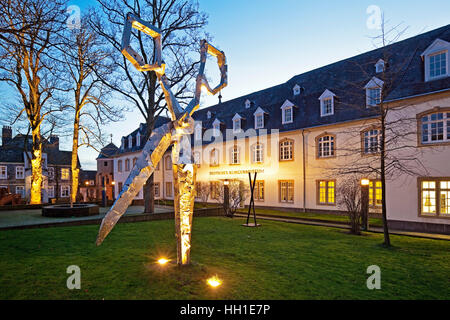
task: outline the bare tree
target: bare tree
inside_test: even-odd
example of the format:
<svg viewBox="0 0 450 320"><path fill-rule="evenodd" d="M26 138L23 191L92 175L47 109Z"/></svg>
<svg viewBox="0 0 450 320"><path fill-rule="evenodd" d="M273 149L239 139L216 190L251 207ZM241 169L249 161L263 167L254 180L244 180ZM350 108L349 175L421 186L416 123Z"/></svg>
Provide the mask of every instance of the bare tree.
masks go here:
<svg viewBox="0 0 450 320"><path fill-rule="evenodd" d="M198 182L197 185L197 190L196 190L198 198L200 198L204 206L206 206L208 200L211 192L211 188L208 182Z"/></svg>
<svg viewBox="0 0 450 320"><path fill-rule="evenodd" d="M337 190L337 205L342 208L346 211L350 221L351 231L352 234L361 235L361 189L358 177L352 176L346 178L341 181Z"/></svg>
<svg viewBox="0 0 450 320"><path fill-rule="evenodd" d="M136 107L144 118L147 125L146 139L150 136L157 118L166 108L164 96L154 71L140 72L130 65L121 53L121 41L124 22L127 13L129 12L151 23L162 31L162 47L164 59L167 66L166 74L175 96L182 103L187 103L192 97L192 89L196 68L198 63L194 54L198 52L200 39L209 37L201 31L207 23L207 16L199 11L198 3L190 0L98 0L101 13L92 14L91 23L95 31L104 38L113 51L111 57L117 71L113 81L102 79L104 83ZM133 29L131 43L134 48L139 51L145 63L152 64L155 59L154 43L152 38L138 31ZM144 187L144 194L145 212L150 213L154 212L154 185L152 175L147 181Z"/></svg>
<svg viewBox="0 0 450 320"><path fill-rule="evenodd" d="M224 208L227 208L225 215L232 218L238 209L243 207L244 203L247 198L249 193L249 189L245 187L245 183L239 180L231 180L228 185L229 195L229 202L228 206L225 206L225 187L220 183L216 183L211 186L215 188L214 192L217 196L217 200L224 205Z"/></svg>
<svg viewBox="0 0 450 320"><path fill-rule="evenodd" d="M57 79L54 75L56 62L53 58L57 53L56 47L58 34L64 26L65 12L65 0L48 1L44 0L25 0L21 1L0 1L0 28L10 32L4 33L0 39L0 81L5 82L18 93L20 103L17 110L8 110L8 114L16 114L13 123L19 120L28 120L32 136L31 165L32 169L31 180L31 204L41 203L42 173L42 142L41 127L45 118L58 108L52 104L53 96L57 89Z"/></svg>
<svg viewBox="0 0 450 320"><path fill-rule="evenodd" d="M109 54L103 50L99 38L90 28L88 24L82 24L79 29L75 29L66 34L62 48L62 60L68 71L62 74L67 75L67 90L73 94L69 108L73 117L73 127L71 169L71 203L76 201L79 183L78 148L84 146L98 150L100 146L104 145L104 139L102 127L110 121L118 121L120 114L120 109L109 105L109 101L111 94L111 89L98 78L108 79L112 73L112 66L107 63ZM83 21L87 20L86 16Z"/></svg>

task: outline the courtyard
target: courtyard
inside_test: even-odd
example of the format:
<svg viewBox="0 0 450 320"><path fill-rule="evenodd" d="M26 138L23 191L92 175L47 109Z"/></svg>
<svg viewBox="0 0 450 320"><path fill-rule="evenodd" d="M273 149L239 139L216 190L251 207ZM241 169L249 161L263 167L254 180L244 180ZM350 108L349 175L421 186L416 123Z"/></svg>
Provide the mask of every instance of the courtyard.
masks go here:
<svg viewBox="0 0 450 320"><path fill-rule="evenodd" d="M0 252L0 299L247 299L450 299L450 289L448 285L450 250L450 241L425 239L392 235L393 248L387 249L381 246L383 234L367 233L361 236L350 235L346 230L333 228L311 226L264 220L262 228L245 228L241 226L244 220L240 218L207 217L194 219L192 265L180 268L170 263L163 267L155 263L162 256L172 259L176 259L176 248L173 233L173 220L118 224L100 248L95 246L98 225L0 231L0 241L2 248L9 248ZM81 271L81 290L69 290L66 286L67 266L78 265ZM381 270L381 290L369 290L365 284L369 275L365 271L369 265L378 265ZM206 286L206 279L214 274L223 280L223 285L214 289Z"/></svg>

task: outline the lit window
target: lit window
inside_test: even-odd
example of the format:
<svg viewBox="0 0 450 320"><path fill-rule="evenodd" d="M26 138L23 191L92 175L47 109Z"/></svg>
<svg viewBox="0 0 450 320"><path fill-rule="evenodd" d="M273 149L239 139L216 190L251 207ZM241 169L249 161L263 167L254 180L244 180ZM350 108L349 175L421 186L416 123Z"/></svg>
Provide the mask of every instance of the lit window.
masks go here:
<svg viewBox="0 0 450 320"><path fill-rule="evenodd" d="M320 158L333 157L335 154L335 150L334 137L330 135L326 135L319 138L317 147L318 149L318 157Z"/></svg>
<svg viewBox="0 0 450 320"><path fill-rule="evenodd" d="M166 196L168 197L172 197L172 182L166 182Z"/></svg>
<svg viewBox="0 0 450 320"><path fill-rule="evenodd" d="M447 74L446 52L443 52L435 54L429 56L429 77L432 78L443 76Z"/></svg>
<svg viewBox="0 0 450 320"><path fill-rule="evenodd" d="M364 139L364 153L367 154L371 154L380 152L381 142L381 135L380 130L376 129L371 129L373 130L368 130L363 133Z"/></svg>
<svg viewBox="0 0 450 320"><path fill-rule="evenodd" d="M421 131L422 143L427 143L446 142L450 141L450 112L445 113L440 111L439 113L435 113L424 116L421 119Z"/></svg>
<svg viewBox="0 0 450 320"><path fill-rule="evenodd" d="M335 181L330 181L322 180L318 182L318 198L319 196L318 202L319 204L334 205L335 203Z"/></svg>
<svg viewBox="0 0 450 320"><path fill-rule="evenodd" d="M263 145L260 143L258 143L253 146L253 162L256 163L262 163L263 161Z"/></svg>
<svg viewBox="0 0 450 320"><path fill-rule="evenodd" d="M61 196L62 198L66 198L70 196L70 186L61 186Z"/></svg>
<svg viewBox="0 0 450 320"><path fill-rule="evenodd" d="M382 185L381 181L377 180L373 181L371 180L369 184L369 205L377 207L382 205Z"/></svg>
<svg viewBox="0 0 450 320"><path fill-rule="evenodd" d="M280 142L280 161L292 160L293 158L293 141L288 139L287 139Z"/></svg>
<svg viewBox="0 0 450 320"><path fill-rule="evenodd" d="M280 181L279 182L279 186L280 202L286 202L290 203L294 202L294 181L292 180L282 180Z"/></svg>
<svg viewBox="0 0 450 320"><path fill-rule="evenodd" d="M239 164L240 162L240 156L239 147L237 146L235 146L231 148L231 164Z"/></svg>
<svg viewBox="0 0 450 320"><path fill-rule="evenodd" d="M421 182L421 213L425 215L450 216L450 179L437 179L435 180L427 180Z"/></svg>
<svg viewBox="0 0 450 320"><path fill-rule="evenodd" d="M258 180L257 180L255 184L254 197L255 200L258 201L264 201L264 181Z"/></svg>
<svg viewBox="0 0 450 320"><path fill-rule="evenodd" d="M61 171L61 179L64 180L69 180L70 173L68 168L62 168Z"/></svg>
<svg viewBox="0 0 450 320"><path fill-rule="evenodd" d="M24 179L24 167L22 166L17 166L16 169L16 179Z"/></svg>
<svg viewBox="0 0 450 320"><path fill-rule="evenodd" d="M5 166L0 166L0 179L7 179L7 167Z"/></svg>

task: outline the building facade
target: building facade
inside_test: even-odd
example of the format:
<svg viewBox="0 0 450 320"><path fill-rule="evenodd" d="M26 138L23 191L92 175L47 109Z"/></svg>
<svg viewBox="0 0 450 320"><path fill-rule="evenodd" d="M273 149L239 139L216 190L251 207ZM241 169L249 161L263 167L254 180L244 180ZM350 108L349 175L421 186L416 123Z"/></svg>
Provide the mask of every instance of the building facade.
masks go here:
<svg viewBox="0 0 450 320"><path fill-rule="evenodd" d="M192 137L193 157L198 167L197 181L209 183L212 187L228 180L239 180L248 185L248 172L257 172L256 206L290 208L294 210L335 212L346 210L339 203L341 187L350 179L368 178L371 182L369 192L370 211L375 214L380 213L382 189L380 178L381 135L385 132L386 194L388 221L393 227L411 230L450 232L450 25L317 69L296 76L285 83L200 110L193 114L196 122ZM143 146L143 128L138 129L122 139L121 149L112 157L114 163L114 178L118 194ZM157 197L173 199L173 184L170 157L167 152L154 175ZM212 192L209 201L217 201L217 196ZM142 199L142 190L137 198Z"/></svg>

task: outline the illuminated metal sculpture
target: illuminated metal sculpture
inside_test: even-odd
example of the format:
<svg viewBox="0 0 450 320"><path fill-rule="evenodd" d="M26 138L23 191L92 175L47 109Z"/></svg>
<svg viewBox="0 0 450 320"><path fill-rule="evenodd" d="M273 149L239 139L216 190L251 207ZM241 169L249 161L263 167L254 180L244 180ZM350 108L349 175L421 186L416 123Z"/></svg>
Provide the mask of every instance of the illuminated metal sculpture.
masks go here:
<svg viewBox="0 0 450 320"><path fill-rule="evenodd" d="M194 207L196 168L193 164L190 140L188 136L194 132L194 121L192 115L199 106L202 87L206 89L210 94L214 95L227 85L227 68L225 54L211 45L205 40L200 41L201 50L200 54L201 58L199 72L196 79L196 85L194 97L185 109L181 107L172 92L167 78L165 74L165 64L162 58L161 31L149 23L129 13L126 17L122 41L122 54L140 71L154 71L163 90L166 102L172 121L154 130L150 136L125 183L117 199L102 221L96 243L100 245L129 206L135 197L150 177L166 151L172 145L172 157L174 181L174 200L175 222L177 242L177 264L189 264L190 260L191 227ZM151 65L145 64L143 59L130 45L132 27L149 35L154 39L155 49L155 63ZM219 85L212 89L207 80L204 73L208 53L216 58L221 74L221 80Z"/></svg>

